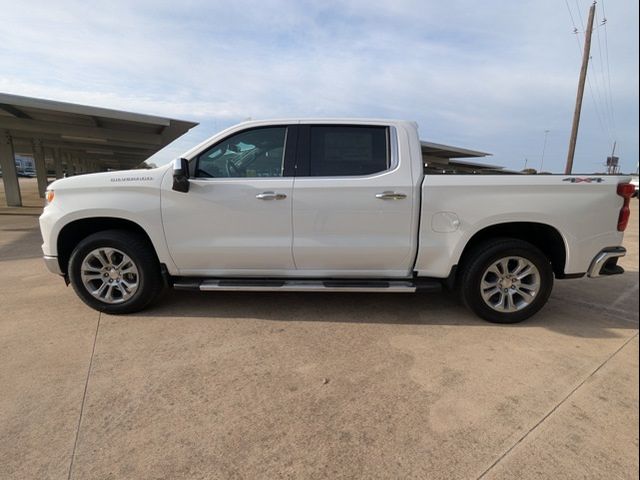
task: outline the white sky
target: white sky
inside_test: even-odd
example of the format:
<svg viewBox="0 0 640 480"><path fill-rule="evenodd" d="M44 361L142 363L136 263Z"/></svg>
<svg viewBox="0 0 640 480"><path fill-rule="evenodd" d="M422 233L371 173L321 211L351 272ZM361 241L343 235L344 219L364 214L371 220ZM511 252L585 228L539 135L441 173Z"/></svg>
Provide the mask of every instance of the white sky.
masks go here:
<svg viewBox="0 0 640 480"><path fill-rule="evenodd" d="M561 172L565 161L581 58L579 47L567 5L580 31L591 2L582 0L495 1L371 1L357 0L313 2L295 1L124 1L98 2L0 0L0 91L193 120L202 124L151 159L162 164L223 128L244 119L305 116L379 117L418 120L423 139L492 152L489 162L521 169L526 161L537 169L540 164L545 130L550 130L544 160L545 170ZM600 170L616 139L624 171L635 171L638 159L638 1L608 0L597 3L598 25L606 15L607 23L594 31L592 58L574 169L585 173Z"/></svg>

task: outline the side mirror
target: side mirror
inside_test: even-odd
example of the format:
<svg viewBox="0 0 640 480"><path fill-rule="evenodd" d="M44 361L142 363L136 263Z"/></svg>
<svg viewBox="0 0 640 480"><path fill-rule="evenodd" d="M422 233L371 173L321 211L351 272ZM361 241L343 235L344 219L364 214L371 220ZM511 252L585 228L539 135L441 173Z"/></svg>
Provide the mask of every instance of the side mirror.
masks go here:
<svg viewBox="0 0 640 480"><path fill-rule="evenodd" d="M173 190L185 193L189 191L189 165L187 160L183 158L179 158L174 160L173 167Z"/></svg>

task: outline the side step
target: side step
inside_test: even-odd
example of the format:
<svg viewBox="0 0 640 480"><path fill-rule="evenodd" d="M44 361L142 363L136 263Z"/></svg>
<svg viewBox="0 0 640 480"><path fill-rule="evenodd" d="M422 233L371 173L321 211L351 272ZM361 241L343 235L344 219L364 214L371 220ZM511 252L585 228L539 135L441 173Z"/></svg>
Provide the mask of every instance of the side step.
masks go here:
<svg viewBox="0 0 640 480"><path fill-rule="evenodd" d="M421 280L417 282L410 280L374 280L340 279L292 279L222 278L211 279L189 278L182 278L174 280L174 288L180 290L219 291L285 291L308 292L368 292L391 293L410 293L418 290L422 291L441 290L441 283L436 280Z"/></svg>

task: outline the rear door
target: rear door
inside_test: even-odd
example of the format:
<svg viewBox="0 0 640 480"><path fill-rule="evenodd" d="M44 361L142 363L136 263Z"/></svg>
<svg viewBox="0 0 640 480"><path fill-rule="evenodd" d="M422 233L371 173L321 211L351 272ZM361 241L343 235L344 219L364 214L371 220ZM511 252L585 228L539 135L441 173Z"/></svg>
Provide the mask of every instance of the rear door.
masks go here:
<svg viewBox="0 0 640 480"><path fill-rule="evenodd" d="M413 236L413 202L414 191L410 165L403 165L400 160L396 130L391 126L378 125L304 124L299 126L299 134L293 208L293 255L298 275L330 277L403 277L409 275L413 264L415 240Z"/></svg>

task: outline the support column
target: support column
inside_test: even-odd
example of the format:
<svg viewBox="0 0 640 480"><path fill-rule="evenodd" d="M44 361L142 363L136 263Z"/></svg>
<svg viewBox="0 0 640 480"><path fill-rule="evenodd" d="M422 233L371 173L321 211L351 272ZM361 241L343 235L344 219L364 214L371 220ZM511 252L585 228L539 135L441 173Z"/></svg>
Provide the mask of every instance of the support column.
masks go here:
<svg viewBox="0 0 640 480"><path fill-rule="evenodd" d="M59 179L63 177L63 168L61 154L59 148L56 148L52 149L52 155L54 162L56 179Z"/></svg>
<svg viewBox="0 0 640 480"><path fill-rule="evenodd" d="M67 155L67 176L72 176L76 174L75 160L72 152L68 152Z"/></svg>
<svg viewBox="0 0 640 480"><path fill-rule="evenodd" d="M51 148L43 147L44 153L45 163L47 175L47 181L49 184L49 173L53 170L54 166L53 152L53 148Z"/></svg>
<svg viewBox="0 0 640 480"><path fill-rule="evenodd" d="M72 171L71 156L69 152L64 150L63 155L64 161L63 168L64 166L63 173L63 177L65 176L67 177L72 175Z"/></svg>
<svg viewBox="0 0 640 480"><path fill-rule="evenodd" d="M9 132L0 132L0 165L2 168L2 175L5 193L5 198L7 206L22 206L21 194L18 179L13 146L12 139Z"/></svg>
<svg viewBox="0 0 640 480"><path fill-rule="evenodd" d="M44 150L42 143L39 139L34 139L32 144L33 146L33 155L35 164L36 174L38 186L38 192L40 197L44 198L48 182L47 181L47 174L45 156Z"/></svg>

